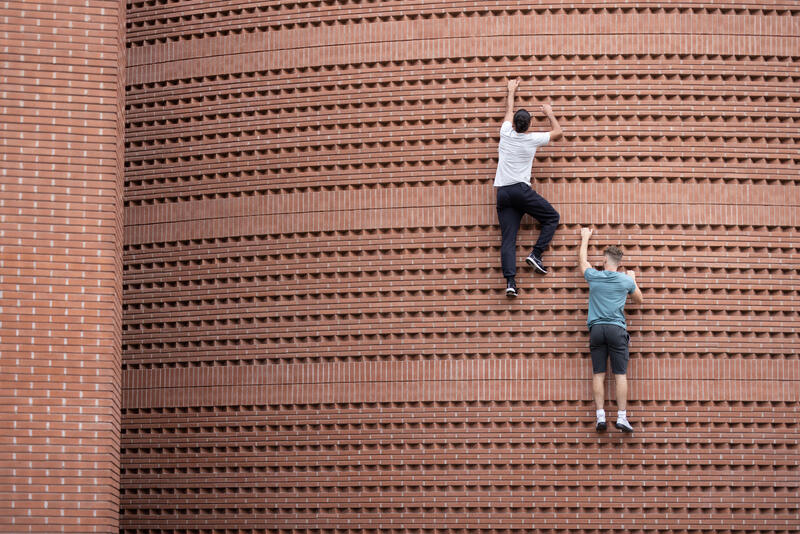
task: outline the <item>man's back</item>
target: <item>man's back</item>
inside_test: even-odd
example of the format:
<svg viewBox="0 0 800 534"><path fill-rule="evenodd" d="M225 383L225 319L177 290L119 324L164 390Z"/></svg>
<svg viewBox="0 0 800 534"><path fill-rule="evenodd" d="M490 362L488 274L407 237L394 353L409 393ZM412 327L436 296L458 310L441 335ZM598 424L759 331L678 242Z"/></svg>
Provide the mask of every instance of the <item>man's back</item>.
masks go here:
<svg viewBox="0 0 800 534"><path fill-rule="evenodd" d="M549 132L519 133L514 130L511 122L504 122L500 129L499 157L494 186L499 187L520 183L526 183L530 184L532 163L537 147L547 144L551 138Z"/></svg>
<svg viewBox="0 0 800 534"><path fill-rule="evenodd" d="M599 271L591 268L585 270L584 277L589 284L590 289L589 302L589 310L587 324L590 329L593 324L613 324L623 328L627 327L624 314L624 307L628 293L633 293L636 287L634 280L625 274L614 271Z"/></svg>

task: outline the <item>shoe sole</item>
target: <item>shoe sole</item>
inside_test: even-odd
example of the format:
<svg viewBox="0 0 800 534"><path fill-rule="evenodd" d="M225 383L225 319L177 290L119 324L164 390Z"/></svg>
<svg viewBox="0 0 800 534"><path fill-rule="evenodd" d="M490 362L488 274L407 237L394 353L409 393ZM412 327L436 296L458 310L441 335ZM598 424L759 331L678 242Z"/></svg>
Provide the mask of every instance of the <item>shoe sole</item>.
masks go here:
<svg viewBox="0 0 800 534"><path fill-rule="evenodd" d="M530 258L526 258L526 263L530 266L537 272L541 274L547 274L548 270L544 269L538 265L532 260Z"/></svg>
<svg viewBox="0 0 800 534"><path fill-rule="evenodd" d="M597 424L596 427L596 432L604 432L607 430L607 426L604 422L601 426L601 424Z"/></svg>
<svg viewBox="0 0 800 534"><path fill-rule="evenodd" d="M626 427L617 423L615 423L615 427L620 430L626 433L633 433L633 429L628 427Z"/></svg>
<svg viewBox="0 0 800 534"><path fill-rule="evenodd" d="M506 296L509 298L516 298L517 296L517 292L513 291L506 291Z"/></svg>

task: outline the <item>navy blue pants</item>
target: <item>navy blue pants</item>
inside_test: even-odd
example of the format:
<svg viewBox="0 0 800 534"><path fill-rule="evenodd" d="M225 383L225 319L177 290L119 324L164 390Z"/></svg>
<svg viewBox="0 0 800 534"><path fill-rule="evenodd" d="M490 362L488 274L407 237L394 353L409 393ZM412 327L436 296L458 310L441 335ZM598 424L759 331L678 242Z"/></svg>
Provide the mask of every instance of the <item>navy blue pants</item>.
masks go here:
<svg viewBox="0 0 800 534"><path fill-rule="evenodd" d="M535 218L541 225L539 237L531 252L538 257L547 249L553 237L560 219L558 212L550 205L548 201L534 191L532 187L525 183L518 183L497 188L497 209L501 230L502 239L501 250L501 260L503 275L507 278L516 276L516 240L522 217L526 213Z"/></svg>

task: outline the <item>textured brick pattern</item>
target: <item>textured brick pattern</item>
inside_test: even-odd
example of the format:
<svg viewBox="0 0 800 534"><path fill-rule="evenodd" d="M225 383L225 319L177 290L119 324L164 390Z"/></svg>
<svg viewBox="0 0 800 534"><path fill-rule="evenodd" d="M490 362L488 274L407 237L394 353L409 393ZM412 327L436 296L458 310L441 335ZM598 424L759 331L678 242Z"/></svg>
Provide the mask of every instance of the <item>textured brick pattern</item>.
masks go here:
<svg viewBox="0 0 800 534"><path fill-rule="evenodd" d="M800 9L795 2L544 2L532 8L517 2L167 2L148 0L128 4L121 527L124 532L471 532L495 530L537 532L796 532L800 523L800 317L798 313L800 82ZM560 211L562 223L545 258L552 272L535 278L520 261L521 298L510 302L504 297L493 187L506 75L523 78L518 101L535 112L534 129L546 127L537 105L549 101L565 130L565 138L536 152L535 186ZM575 268L579 225L596 227L589 260L599 263L602 246L621 243L644 291L645 304L628 308L632 343L630 418L638 430L633 436L594 433L586 321L587 287ZM519 238L522 259L538 230L528 223Z"/></svg>
<svg viewBox="0 0 800 534"><path fill-rule="evenodd" d="M118 532L122 305L122 217L124 142L124 3L92 0L65 2L5 2L0 6L1 42L2 175L0 179L0 532Z"/></svg>

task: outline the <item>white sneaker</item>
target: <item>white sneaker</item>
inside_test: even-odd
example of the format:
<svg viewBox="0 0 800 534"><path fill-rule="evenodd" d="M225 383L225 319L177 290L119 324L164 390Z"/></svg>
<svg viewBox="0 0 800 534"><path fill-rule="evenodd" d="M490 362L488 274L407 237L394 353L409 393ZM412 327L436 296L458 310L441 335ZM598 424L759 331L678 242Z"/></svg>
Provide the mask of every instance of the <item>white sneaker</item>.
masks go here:
<svg viewBox="0 0 800 534"><path fill-rule="evenodd" d="M626 433L632 433L634 430L626 418L617 418L615 425L616 428L621 430Z"/></svg>
<svg viewBox="0 0 800 534"><path fill-rule="evenodd" d="M607 424L605 418L597 418L596 427L596 431L599 432L604 432L607 428Z"/></svg>

